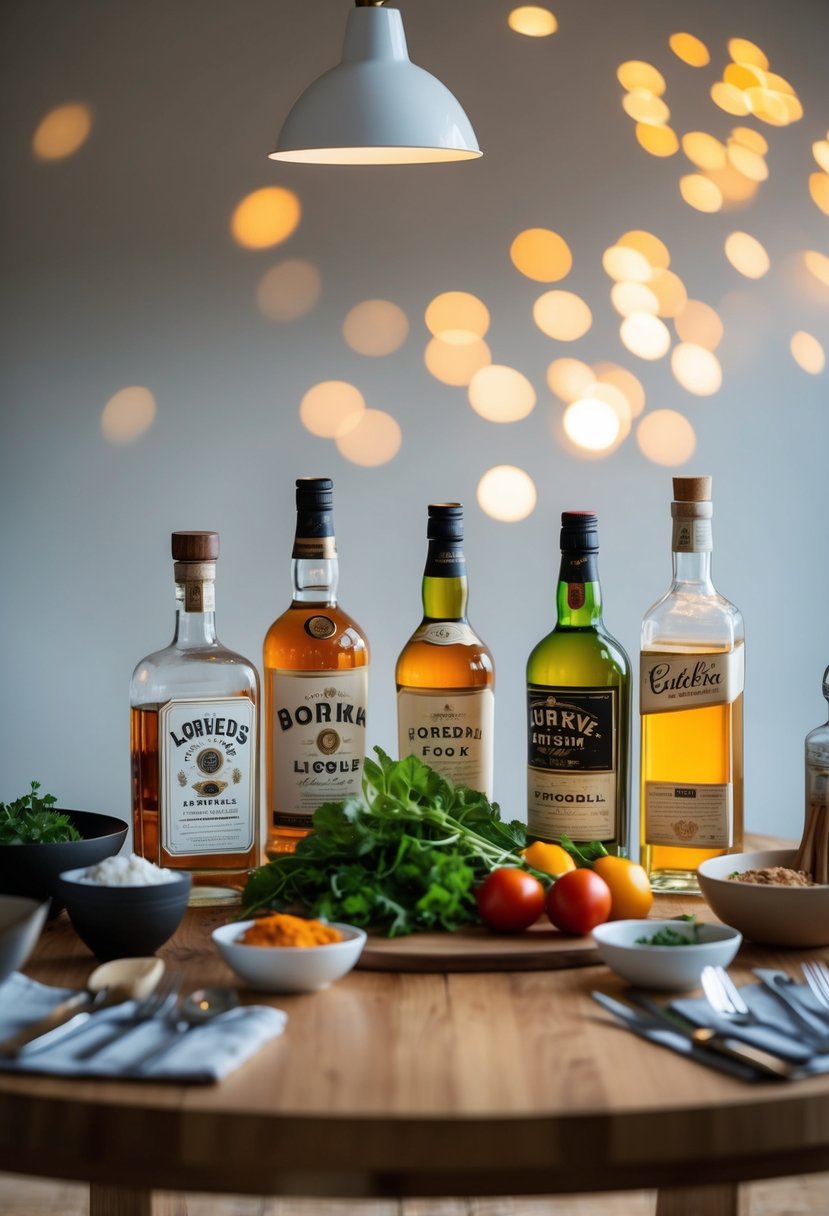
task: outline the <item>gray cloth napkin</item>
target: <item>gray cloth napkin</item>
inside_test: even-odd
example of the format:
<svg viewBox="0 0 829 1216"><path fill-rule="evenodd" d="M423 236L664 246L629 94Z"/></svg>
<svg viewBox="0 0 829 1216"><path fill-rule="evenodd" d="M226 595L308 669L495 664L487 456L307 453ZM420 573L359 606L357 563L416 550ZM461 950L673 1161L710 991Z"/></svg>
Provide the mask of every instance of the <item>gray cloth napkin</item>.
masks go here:
<svg viewBox="0 0 829 1216"><path fill-rule="evenodd" d="M253 1056L264 1045L282 1034L288 1014L270 1006L240 1006L225 1012L207 1024L177 1032L167 1019L155 1019L133 1025L128 1021L136 1003L131 1001L100 1011L65 1037L37 1050L34 1043L16 1059L0 1059L0 1069L16 1072L30 1072L78 1077L99 1077L205 1083L216 1082ZM45 986L16 972L0 985L0 1040L14 1034L48 1013L59 1002L73 995L75 990ZM85 1050L99 1041L109 1040L116 1028L121 1030L119 1037L86 1060L81 1058ZM142 1066L143 1058L169 1042L169 1050Z"/></svg>
<svg viewBox="0 0 829 1216"><path fill-rule="evenodd" d="M672 1001L669 1006L695 1025L710 1027L799 1064L797 1076L806 1076L829 1072L829 1053L818 1054L794 1016L771 992L757 984L740 986L740 992L748 1008L768 1025L739 1025L715 1013L705 998L683 998ZM827 1033L829 1033L829 1019L826 1011L819 1006L806 985L797 985L799 999L812 1011L826 1018Z"/></svg>

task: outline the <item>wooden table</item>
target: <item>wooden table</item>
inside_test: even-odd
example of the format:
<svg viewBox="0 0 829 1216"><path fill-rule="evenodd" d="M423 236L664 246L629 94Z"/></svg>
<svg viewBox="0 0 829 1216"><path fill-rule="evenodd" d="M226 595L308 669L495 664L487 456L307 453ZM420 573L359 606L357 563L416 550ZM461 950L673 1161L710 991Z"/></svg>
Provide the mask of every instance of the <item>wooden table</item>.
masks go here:
<svg viewBox="0 0 829 1216"><path fill-rule="evenodd" d="M659 1216L735 1216L738 1181L829 1169L829 1076L795 1083L744 1084L641 1041L615 1025L588 996L593 986L620 992L623 986L602 966L566 970L443 974L355 971L325 992L270 999L289 1013L287 1032L217 1086L63 1080L0 1073L0 1171L91 1182L91 1216L144 1216L183 1209L183 1203L157 1191L368 1197L523 1195L659 1187ZM185 975L185 988L234 981L209 942L209 930L226 917L215 910L192 910L163 955ZM46 929L28 973L46 983L81 985L95 962L62 915ZM733 970L742 981L759 961L794 971L801 956L744 946ZM689 907L701 914L701 900L668 900L670 915ZM268 999L245 991L244 1000Z"/></svg>

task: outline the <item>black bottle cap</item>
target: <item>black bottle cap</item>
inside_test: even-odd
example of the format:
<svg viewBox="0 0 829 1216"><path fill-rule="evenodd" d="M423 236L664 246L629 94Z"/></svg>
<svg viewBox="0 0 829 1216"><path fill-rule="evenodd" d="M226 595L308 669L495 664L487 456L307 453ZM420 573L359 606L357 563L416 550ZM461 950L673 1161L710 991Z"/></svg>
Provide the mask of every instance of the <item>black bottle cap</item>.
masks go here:
<svg viewBox="0 0 829 1216"><path fill-rule="evenodd" d="M560 541L562 552L598 552L599 547L598 536L598 517L594 512L563 512L561 518L562 523Z"/></svg>
<svg viewBox="0 0 829 1216"><path fill-rule="evenodd" d="M427 539L454 541L463 541L463 506L459 503L437 503L428 505Z"/></svg>
<svg viewBox="0 0 829 1216"><path fill-rule="evenodd" d="M333 482L331 478L317 477L304 477L296 479L296 505L298 510L309 511L330 511L333 507Z"/></svg>

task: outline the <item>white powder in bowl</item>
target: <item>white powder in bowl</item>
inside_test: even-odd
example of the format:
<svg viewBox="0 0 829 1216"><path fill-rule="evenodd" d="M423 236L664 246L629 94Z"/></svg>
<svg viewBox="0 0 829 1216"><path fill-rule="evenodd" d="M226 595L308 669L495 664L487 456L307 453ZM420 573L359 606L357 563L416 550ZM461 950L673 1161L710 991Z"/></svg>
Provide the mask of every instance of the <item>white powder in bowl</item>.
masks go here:
<svg viewBox="0 0 829 1216"><path fill-rule="evenodd" d="M107 858L87 869L79 877L79 881L87 884L107 886L149 886L175 881L179 876L173 871L159 867L153 863L133 853L128 856L115 856Z"/></svg>

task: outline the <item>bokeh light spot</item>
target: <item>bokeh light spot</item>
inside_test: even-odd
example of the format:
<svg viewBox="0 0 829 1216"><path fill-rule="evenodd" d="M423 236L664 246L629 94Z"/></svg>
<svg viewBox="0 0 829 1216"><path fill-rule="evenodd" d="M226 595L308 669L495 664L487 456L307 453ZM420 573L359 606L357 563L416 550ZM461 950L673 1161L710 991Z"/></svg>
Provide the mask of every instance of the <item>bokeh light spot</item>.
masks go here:
<svg viewBox="0 0 829 1216"><path fill-rule="evenodd" d="M727 154L730 164L741 174L753 182L762 182L768 178L769 170L763 156L739 143L735 142L730 142L727 149Z"/></svg>
<svg viewBox="0 0 829 1216"><path fill-rule="evenodd" d="M558 234L551 230L540 228L531 228L523 231L516 236L510 248L510 257L516 268L528 278L542 282L554 282L563 279L570 271L573 260L571 251L566 241Z"/></svg>
<svg viewBox="0 0 829 1216"><path fill-rule="evenodd" d="M693 35L685 32L680 32L670 36L669 45L674 54L683 62L692 67L704 67L710 62L710 54L707 47L700 39Z"/></svg>
<svg viewBox="0 0 829 1216"><path fill-rule="evenodd" d="M563 402L570 403L583 394L587 388L596 378L594 371L588 364L573 358L564 357L553 361L548 367L546 377L549 388Z"/></svg>
<svg viewBox="0 0 829 1216"><path fill-rule="evenodd" d="M44 161L64 159L77 152L86 141L92 129L92 117L90 107L83 103L68 103L55 108L45 115L36 128L32 142L32 148L35 158Z"/></svg>
<svg viewBox="0 0 829 1216"><path fill-rule="evenodd" d="M813 250L804 251L803 259L807 270L822 284L829 286L829 256L820 252Z"/></svg>
<svg viewBox="0 0 829 1216"><path fill-rule="evenodd" d="M476 497L481 510L491 518L501 522L518 522L528 517L536 507L537 493L533 479L523 470L515 466L501 465L489 469L481 478L478 484Z"/></svg>
<svg viewBox="0 0 829 1216"><path fill-rule="evenodd" d="M672 270L656 270L653 275L648 286L658 301L658 307L655 311L662 317L674 317L682 310L687 300L687 291L681 279Z"/></svg>
<svg viewBox="0 0 829 1216"><path fill-rule="evenodd" d="M431 333L445 342L471 342L483 337L488 330L490 322L490 313L485 304L477 297L469 293L457 291L449 291L436 296L428 306L425 313L425 323Z"/></svg>
<svg viewBox="0 0 829 1216"><path fill-rule="evenodd" d="M641 122L637 122L635 129L636 139L645 151L656 157L668 157L674 155L679 149L679 140L674 130L669 126L663 124L657 125Z"/></svg>
<svg viewBox="0 0 829 1216"><path fill-rule="evenodd" d="M638 424L636 438L640 449L647 459L661 466L676 467L686 463L694 453L696 446L696 438L692 425L685 416L676 411L668 409L660 409L645 415Z"/></svg>
<svg viewBox="0 0 829 1216"><path fill-rule="evenodd" d="M759 279L767 273L770 267L770 259L763 245L755 238L744 232L734 232L727 237L724 246L727 259L738 272L751 279Z"/></svg>
<svg viewBox="0 0 829 1216"><path fill-rule="evenodd" d="M705 347L692 343L680 343L674 347L671 353L671 368L677 382L690 393L699 396L709 396L720 390L722 383L722 369L716 355Z"/></svg>
<svg viewBox="0 0 829 1216"><path fill-rule="evenodd" d="M538 328L549 337L562 341L573 341L579 339L590 329L592 322L592 313L586 302L574 293L558 290L545 293L536 300L533 309L533 317Z"/></svg>
<svg viewBox="0 0 829 1216"><path fill-rule="evenodd" d="M527 416L536 405L536 392L529 380L519 370L499 364L491 364L476 371L469 384L468 395L470 404L479 415L491 422L504 423L515 422Z"/></svg>
<svg viewBox="0 0 829 1216"><path fill-rule="evenodd" d="M716 349L722 340L724 329L723 323L716 310L706 303L696 300L688 300L684 306L677 314L674 320L676 331L681 341L698 345L712 351Z"/></svg>
<svg viewBox="0 0 829 1216"><path fill-rule="evenodd" d="M344 321L342 330L345 343L357 353L372 357L380 357L388 355L401 347L409 334L409 323L405 312L395 303L380 299L373 299L356 304L348 313Z"/></svg>
<svg viewBox="0 0 829 1216"><path fill-rule="evenodd" d="M335 438L337 448L342 456L354 464L365 467L375 467L390 462L400 449L402 441L402 431L396 419L385 411L367 408L354 423L350 422L341 427Z"/></svg>
<svg viewBox="0 0 829 1216"><path fill-rule="evenodd" d="M614 284L611 290L611 302L618 313L623 316L628 316L635 312L640 312L656 314L659 310L659 299L647 284L632 282L619 282Z"/></svg>
<svg viewBox="0 0 829 1216"><path fill-rule="evenodd" d="M723 199L722 193L716 184L706 177L699 174L684 175L680 180L680 192L682 197L687 204L697 210L707 213L712 213L722 209Z"/></svg>
<svg viewBox="0 0 829 1216"><path fill-rule="evenodd" d="M563 427L569 439L579 447L592 451L602 451L611 448L619 434L620 422L616 412L607 402L595 397L588 397L579 400L568 406L563 419Z"/></svg>
<svg viewBox="0 0 829 1216"><path fill-rule="evenodd" d="M153 423L156 415L156 404L154 396L150 390L143 386L129 386L118 391L107 402L102 412L100 423L103 436L111 443L122 445L133 442L145 433Z"/></svg>
<svg viewBox="0 0 829 1216"><path fill-rule="evenodd" d="M664 322L657 317L648 314L638 313L623 319L620 328L620 337L624 346L633 354L643 359L651 361L656 360L664 356L670 348L671 342L670 332Z"/></svg>
<svg viewBox="0 0 829 1216"><path fill-rule="evenodd" d="M353 385L344 381L332 380L318 383L306 392L300 404L300 419L307 430L318 437L335 438L340 430L358 420L366 408L362 393Z"/></svg>
<svg viewBox="0 0 829 1216"><path fill-rule="evenodd" d="M296 230L301 218L301 205L298 197L293 191L280 187L266 187L248 194L236 207L231 218L230 227L233 238L242 247L253 249L267 248L283 242Z"/></svg>
<svg viewBox="0 0 829 1216"><path fill-rule="evenodd" d="M598 363L594 368L598 382L613 385L622 393L627 403L630 417L637 417L643 412L646 401L645 390L637 377L627 369L617 364L611 363Z"/></svg>
<svg viewBox="0 0 829 1216"><path fill-rule="evenodd" d="M750 107L743 90L725 81L717 81L711 86L710 94L713 101L723 111L734 116L745 117L751 112Z"/></svg>
<svg viewBox="0 0 829 1216"><path fill-rule="evenodd" d="M475 339L461 343L444 341L440 338L432 338L425 349L424 360L427 370L439 381L450 386L459 387L466 386L478 370L492 362L490 349L483 339Z"/></svg>
<svg viewBox="0 0 829 1216"><path fill-rule="evenodd" d="M644 89L637 89L626 94L622 101L623 108L630 118L639 123L654 125L661 125L667 122L670 117L670 110L662 98Z"/></svg>
<svg viewBox="0 0 829 1216"><path fill-rule="evenodd" d="M617 282L632 282L647 283L653 272L651 262L644 251L630 244L624 244L620 242L604 251L602 258L602 264L605 271L610 278Z"/></svg>
<svg viewBox="0 0 829 1216"><path fill-rule="evenodd" d="M544 37L552 35L558 28L558 23L554 13L545 7L536 5L523 5L512 10L508 17L508 26L514 31L529 37Z"/></svg>
<svg viewBox="0 0 829 1216"><path fill-rule="evenodd" d="M825 366L826 360L824 348L817 338L813 335L804 331L798 331L792 337L790 344L791 353L796 363L805 371L810 374L816 375L821 373Z"/></svg>
<svg viewBox="0 0 829 1216"><path fill-rule="evenodd" d="M727 157L726 147L716 137L706 132L694 131L688 133L682 137L682 148L686 156L694 165L703 170L718 169L725 166Z"/></svg>
<svg viewBox="0 0 829 1216"><path fill-rule="evenodd" d="M310 262L303 259L291 259L278 264L267 271L260 281L256 295L257 306L264 315L273 321L286 322L298 319L308 314L318 302L321 291L321 278L319 270Z"/></svg>
<svg viewBox="0 0 829 1216"><path fill-rule="evenodd" d="M728 41L728 51L733 61L737 63L753 65L765 71L769 69L769 60L763 51L754 43L744 38L733 38Z"/></svg>
<svg viewBox="0 0 829 1216"><path fill-rule="evenodd" d="M829 139L814 142L812 146L813 155L818 165L825 171L829 173Z"/></svg>
<svg viewBox="0 0 829 1216"><path fill-rule="evenodd" d="M734 128L731 133L730 140L753 151L761 156L765 156L768 151L768 142L761 133L747 127L740 126Z"/></svg>
<svg viewBox="0 0 829 1216"><path fill-rule="evenodd" d="M644 230L630 230L622 235L617 242L617 246L626 247L637 251L642 254L649 266L654 269L667 269L670 264L670 253L665 243L651 232Z"/></svg>
<svg viewBox="0 0 829 1216"><path fill-rule="evenodd" d="M621 64L617 70L617 78L622 86L629 92L637 90L659 96L665 92L666 84L664 77L654 66L646 62L638 60L632 60Z"/></svg>
<svg viewBox="0 0 829 1216"><path fill-rule="evenodd" d="M809 192L816 206L825 214L829 215L829 174L822 172L817 172L810 175L809 182Z"/></svg>

